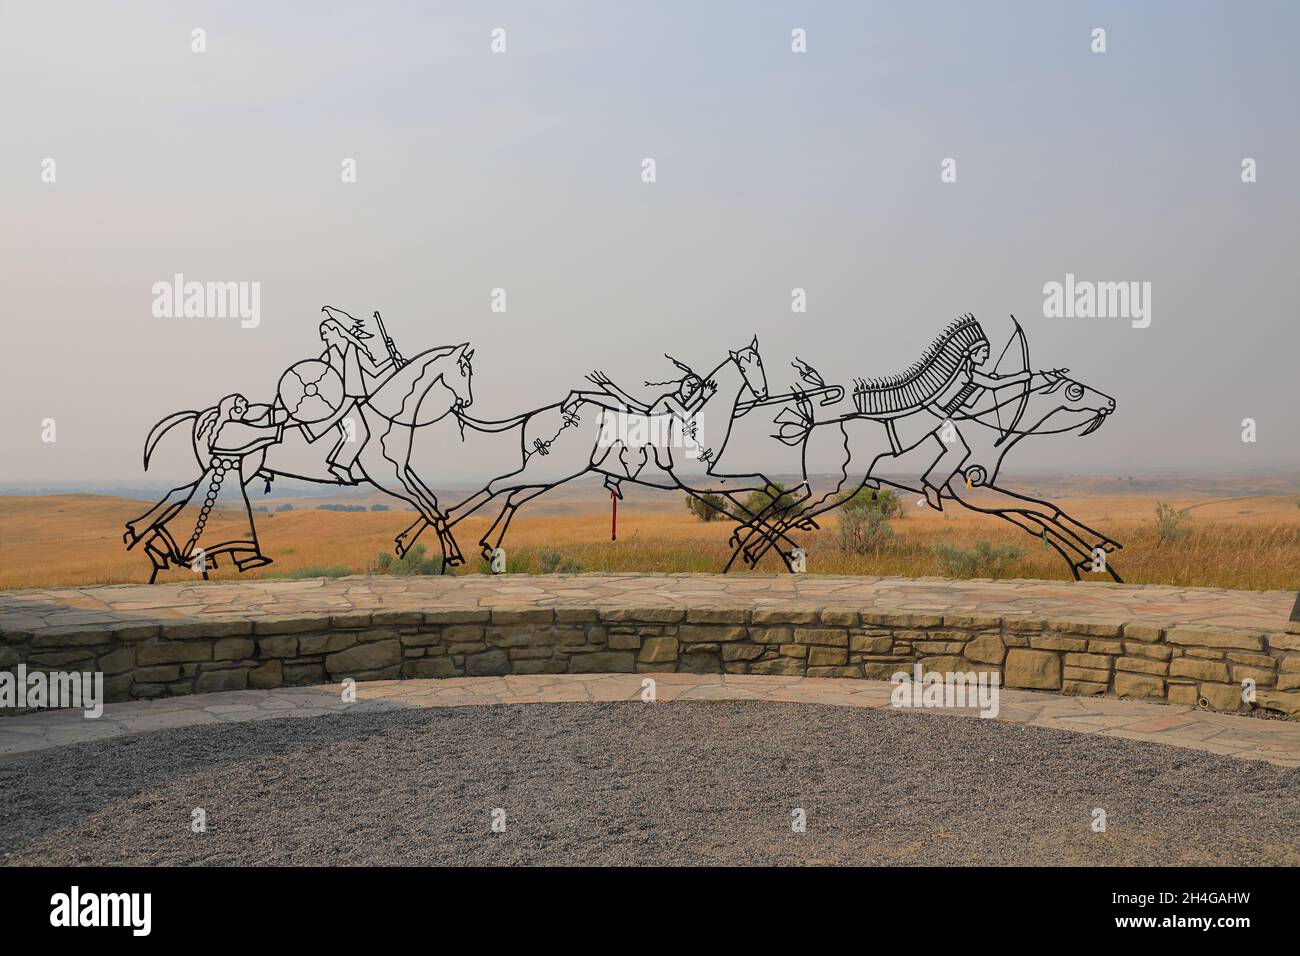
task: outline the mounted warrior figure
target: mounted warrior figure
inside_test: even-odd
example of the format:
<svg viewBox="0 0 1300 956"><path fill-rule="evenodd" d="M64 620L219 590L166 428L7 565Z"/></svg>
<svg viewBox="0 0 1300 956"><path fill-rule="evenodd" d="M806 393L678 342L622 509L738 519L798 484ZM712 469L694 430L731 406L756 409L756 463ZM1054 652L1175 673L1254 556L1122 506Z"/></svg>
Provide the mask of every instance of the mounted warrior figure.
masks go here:
<svg viewBox="0 0 1300 956"><path fill-rule="evenodd" d="M659 467L667 471L674 469L672 446L679 438L691 452L698 452L695 442L697 431L696 414L718 389L715 382L705 380L687 365L669 355L664 356L684 374L679 378L661 382L646 381L644 385L649 388L665 389L647 403L642 401L616 385L602 370L593 371L586 379L600 387L600 391L572 391L564 404L565 409L572 409L582 400L617 413L630 413L641 417L646 425L655 420L669 422L668 435L661 441L651 440L646 443L652 447ZM605 441L616 434L617 424L612 416L606 416L604 423L608 435ZM612 479L606 483L615 494L621 496L616 482Z"/></svg>
<svg viewBox="0 0 1300 956"><path fill-rule="evenodd" d="M602 389L598 392L572 392L569 401L582 399L616 410L629 410L646 415L673 414L684 420L690 418L717 388L713 382L706 383L690 367L669 355L664 355L684 374L681 378L660 382L645 381L644 386L652 388L670 387L647 404L641 401L619 387L603 371L597 370L586 377Z"/></svg>
<svg viewBox="0 0 1300 956"><path fill-rule="evenodd" d="M364 477L355 470L357 455L369 436L364 418L355 414L357 403L369 398L402 363L390 339L384 336L390 355L381 361L375 358L365 340L373 338L362 321L341 310L326 306L321 309L328 317L320 323L319 334L326 347L320 358L338 373L343 382L343 400L334 414L321 422L301 425L304 432L313 443L332 429L337 429L338 439L325 458L329 470L342 484L357 485ZM376 320L382 323L376 311Z"/></svg>
<svg viewBox="0 0 1300 956"><path fill-rule="evenodd" d="M933 437L941 452L921 477L926 500L933 509L942 511L942 492L968 459L972 451L958 423L970 419L987 390L997 390L1018 384L1032 390L1035 376L1043 383L1055 382L1066 369L1035 372L1027 368L1005 376L984 368L990 360L990 344L983 330L972 314L953 321L913 365L901 374L884 379L858 380L852 396L861 415L884 421L895 455L918 447Z"/></svg>
<svg viewBox="0 0 1300 956"><path fill-rule="evenodd" d="M876 489L885 484L921 495L937 509L945 498L975 512L996 515L1043 540L1067 561L1076 580L1082 572L1101 570L1121 580L1103 556L1121 546L1048 502L999 487L998 478L1006 454L1025 437L1076 432L1081 438L1094 432L1116 408L1115 399L1066 376L1068 369L1031 371L1027 339L1019 323L998 360L989 368L988 338L972 316L964 316L943 332L917 363L901 374L888 379L857 382L853 395L856 412L828 421L816 421L807 409L784 413L781 440L802 449L805 495L775 522L775 532L784 531L839 506L863 488ZM748 522L738 551L750 565L757 563L772 545L772 531ZM1014 345L1019 345L1018 368L1007 374L1000 373L1002 361ZM840 466L809 474L808 461L839 462ZM970 494L977 487L983 490L977 503ZM960 474L965 488L951 480ZM1013 409L1004 423L1003 408ZM935 458L935 440L941 449Z"/></svg>

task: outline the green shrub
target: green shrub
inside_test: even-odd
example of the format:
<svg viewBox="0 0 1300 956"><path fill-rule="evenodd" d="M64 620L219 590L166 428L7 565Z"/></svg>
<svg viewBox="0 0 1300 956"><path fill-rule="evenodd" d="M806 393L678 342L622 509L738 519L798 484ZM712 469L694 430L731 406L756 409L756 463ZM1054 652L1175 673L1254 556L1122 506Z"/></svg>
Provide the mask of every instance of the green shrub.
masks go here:
<svg viewBox="0 0 1300 956"><path fill-rule="evenodd" d="M579 562L566 558L559 552L552 550L542 550L538 556L539 568L541 574L564 573L580 573L583 567Z"/></svg>
<svg viewBox="0 0 1300 956"><path fill-rule="evenodd" d="M765 490L758 490L751 493L745 501L745 507L750 514L757 515L774 503L780 507L787 508L793 505L798 497L794 491L787 491L784 485L780 483L773 483L773 487L779 492L775 498Z"/></svg>
<svg viewBox="0 0 1300 956"><path fill-rule="evenodd" d="M721 495L711 494L696 496L687 496L686 501L687 509L701 521L708 522L727 516L726 501Z"/></svg>
<svg viewBox="0 0 1300 956"><path fill-rule="evenodd" d="M1001 578L1013 563L1022 557L1021 549L1010 546L995 546L981 540L968 549L946 545L936 546L935 551L943 576L961 578Z"/></svg>
<svg viewBox="0 0 1300 956"><path fill-rule="evenodd" d="M1191 529L1187 525L1192 520L1188 509L1178 510L1166 502L1157 501L1156 506L1155 531L1157 547L1163 547L1177 542L1188 535Z"/></svg>
<svg viewBox="0 0 1300 956"><path fill-rule="evenodd" d="M416 543L402 558L397 558L394 554L386 552L378 554L369 567L369 573L376 574L401 576L418 575L436 575L441 573L443 560L439 557L426 557L425 545Z"/></svg>
<svg viewBox="0 0 1300 956"><path fill-rule="evenodd" d="M841 496L842 503L839 507L844 510L867 510L884 514L887 518L902 517L904 512L902 502L894 490L874 490L864 486L852 495L845 494Z"/></svg>
<svg viewBox="0 0 1300 956"><path fill-rule="evenodd" d="M892 539L894 532L889 522L891 518L900 517L903 509L897 496L892 490L876 491L863 488L851 495L842 496L842 504L837 508L838 522L836 534L839 548L846 552L859 555L878 552Z"/></svg>

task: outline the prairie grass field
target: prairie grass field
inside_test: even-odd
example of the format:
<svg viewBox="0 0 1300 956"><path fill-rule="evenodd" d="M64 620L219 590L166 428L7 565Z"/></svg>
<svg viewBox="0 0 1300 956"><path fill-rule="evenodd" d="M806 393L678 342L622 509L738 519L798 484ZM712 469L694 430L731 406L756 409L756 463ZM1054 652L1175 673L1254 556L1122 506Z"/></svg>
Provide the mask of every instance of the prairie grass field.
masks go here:
<svg viewBox="0 0 1300 956"><path fill-rule="evenodd" d="M1143 493L1061 496L1053 503L1124 544L1110 560L1127 583L1300 591L1300 508L1295 494L1260 494L1244 496L1169 496ZM719 572L730 554L731 521L701 521L686 509L682 495L642 494L619 503L618 541L611 541L609 493L593 488L557 491L551 501L519 510L505 542L509 571L672 572ZM809 573L924 576L989 576L1062 580L1071 577L1065 563L1039 540L998 519L950 505L941 513L904 499L902 517L892 518L881 546L859 554L840 546L836 513L825 516L820 530L792 535L807 550ZM150 564L139 549L127 553L122 541L123 522L147 509L147 502L100 495L0 496L0 589L145 582ZM262 549L275 563L247 574L256 578L331 576L382 571L380 555L392 552L393 537L415 519L412 512L394 510L345 512L321 510L314 498L288 511L255 513ZM468 561L457 573L487 573L477 545L491 518L481 512L456 525L456 537ZM1002 556L995 566L954 567L941 553L969 551L982 544ZM1159 499L1181 514L1176 540L1161 540L1154 514ZM765 573L784 570L776 554L769 554L756 569ZM176 570L160 576L160 581L194 580L193 571ZM430 531L421 539L429 558L437 553L437 537ZM223 565L210 574L217 580L241 577L234 569Z"/></svg>

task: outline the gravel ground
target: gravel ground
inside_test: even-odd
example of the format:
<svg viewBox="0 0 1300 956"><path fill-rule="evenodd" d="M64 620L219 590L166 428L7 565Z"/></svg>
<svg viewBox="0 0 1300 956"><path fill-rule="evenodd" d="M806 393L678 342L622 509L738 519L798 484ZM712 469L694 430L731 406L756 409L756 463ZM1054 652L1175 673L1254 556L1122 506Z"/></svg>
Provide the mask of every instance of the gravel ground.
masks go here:
<svg viewBox="0 0 1300 956"><path fill-rule="evenodd" d="M0 761L0 858L11 864L1112 864L1300 864L1300 772L1154 744L944 716L778 703L676 702L505 706L400 711L196 726L56 749ZM191 812L206 809L208 832L191 833ZM791 832L791 809L806 811L807 832ZM1090 830L1093 808L1107 811L1107 832ZM490 832L493 808L506 810L506 832Z"/></svg>

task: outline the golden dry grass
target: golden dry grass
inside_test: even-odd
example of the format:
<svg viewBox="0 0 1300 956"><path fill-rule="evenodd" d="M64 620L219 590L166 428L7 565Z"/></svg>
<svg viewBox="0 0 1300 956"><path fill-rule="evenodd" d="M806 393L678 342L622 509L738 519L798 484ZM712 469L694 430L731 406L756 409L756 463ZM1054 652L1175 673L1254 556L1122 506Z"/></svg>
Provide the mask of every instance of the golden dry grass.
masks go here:
<svg viewBox="0 0 1300 956"><path fill-rule="evenodd" d="M1300 589L1300 511L1294 497L1270 496L1230 499L1182 499L1171 501L1177 508L1191 508L1190 534L1172 546L1156 547L1153 497L1135 496L1064 499L1059 502L1068 512L1126 544L1112 561L1127 582L1251 589ZM141 582L147 579L148 561L140 552L125 552L121 536L124 521L145 509L139 502L103 496L71 495L40 497L0 497L0 589ZM537 570L541 551L556 550L588 571L718 571L728 556L729 523L701 523L681 508L623 506L619 515L619 541L609 541L609 513L597 498L589 513L556 515L519 513L506 543L512 569ZM895 539L879 554L856 556L836 549L833 516L822 531L798 536L809 552L809 572L922 576L942 573L934 548L941 544L969 547L979 540L1020 548L1023 556L1006 568L1007 577L1066 579L1069 575L1062 561L1033 538L995 518L950 510L944 514L910 506L904 519L894 521ZM302 508L289 512L256 515L264 550L276 563L249 574L250 578L315 573L365 573L379 553L391 550L393 537L414 518L406 512L344 513ZM488 522L475 516L457 527L457 537L470 562L460 573L482 573L476 543ZM780 570L776 557L769 556L759 570ZM174 570L164 579L184 581L191 572ZM217 579L239 576L224 566L212 574ZM422 540L432 552L437 544L431 532Z"/></svg>

